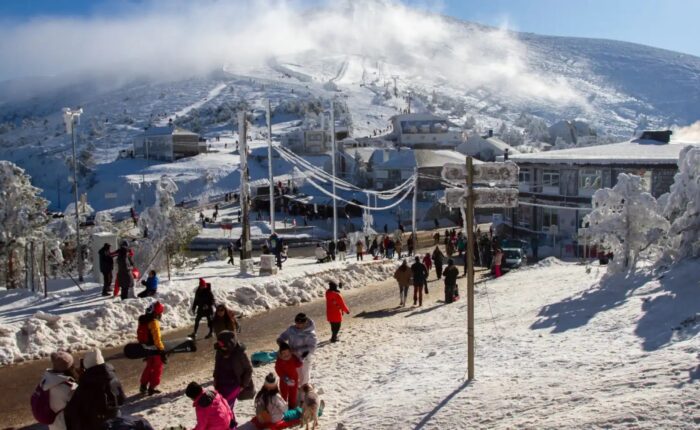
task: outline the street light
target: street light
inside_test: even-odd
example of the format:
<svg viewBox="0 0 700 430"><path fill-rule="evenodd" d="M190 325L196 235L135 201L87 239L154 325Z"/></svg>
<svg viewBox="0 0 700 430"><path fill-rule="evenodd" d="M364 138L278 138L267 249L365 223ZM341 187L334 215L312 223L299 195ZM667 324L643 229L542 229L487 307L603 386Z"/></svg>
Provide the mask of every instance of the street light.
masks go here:
<svg viewBox="0 0 700 430"><path fill-rule="evenodd" d="M69 108L63 108L63 117L67 133L71 133L72 144L73 166L73 184L75 203L76 229L76 242L78 261L77 263L78 267L79 281L82 282L84 280L83 275L83 258L80 240L79 200L78 195L77 168L76 143L75 140L75 126L79 124L79 119L84 109L81 108L73 110Z"/></svg>

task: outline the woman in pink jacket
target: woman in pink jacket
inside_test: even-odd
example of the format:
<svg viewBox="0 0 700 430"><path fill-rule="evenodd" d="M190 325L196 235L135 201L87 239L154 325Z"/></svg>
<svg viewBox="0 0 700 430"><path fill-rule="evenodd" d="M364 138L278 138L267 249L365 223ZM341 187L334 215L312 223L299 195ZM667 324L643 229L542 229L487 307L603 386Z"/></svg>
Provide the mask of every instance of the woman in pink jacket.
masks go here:
<svg viewBox="0 0 700 430"><path fill-rule="evenodd" d="M192 382L187 386L185 394L192 400L196 411L197 425L193 430L227 430L230 428L235 428L235 423L232 423L233 415L225 399L219 393L214 390L204 390L197 382Z"/></svg>

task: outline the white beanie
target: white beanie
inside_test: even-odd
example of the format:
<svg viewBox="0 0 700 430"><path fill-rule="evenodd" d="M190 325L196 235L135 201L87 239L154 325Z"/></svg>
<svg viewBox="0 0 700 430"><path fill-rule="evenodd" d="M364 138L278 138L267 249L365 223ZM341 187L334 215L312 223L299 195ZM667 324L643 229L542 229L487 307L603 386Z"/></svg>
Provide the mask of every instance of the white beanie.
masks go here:
<svg viewBox="0 0 700 430"><path fill-rule="evenodd" d="M94 349L96 350L87 352L83 358L83 365L85 369L88 369L98 365L101 365L105 363L103 356L100 349Z"/></svg>

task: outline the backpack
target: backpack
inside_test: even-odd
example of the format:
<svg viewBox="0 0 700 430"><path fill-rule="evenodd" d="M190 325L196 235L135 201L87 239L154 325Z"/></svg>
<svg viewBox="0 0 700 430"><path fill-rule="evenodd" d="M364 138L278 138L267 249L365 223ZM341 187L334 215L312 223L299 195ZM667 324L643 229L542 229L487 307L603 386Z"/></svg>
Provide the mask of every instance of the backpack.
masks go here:
<svg viewBox="0 0 700 430"><path fill-rule="evenodd" d="M140 316L138 320L137 335L137 339L138 343L148 345L152 345L153 343L152 336L149 329L148 324L151 322L152 318L151 316L145 314Z"/></svg>
<svg viewBox="0 0 700 430"><path fill-rule="evenodd" d="M30 399L32 412L34 417L38 423L48 425L53 424L59 412L54 412L50 407L50 390L44 390L40 383L36 387Z"/></svg>

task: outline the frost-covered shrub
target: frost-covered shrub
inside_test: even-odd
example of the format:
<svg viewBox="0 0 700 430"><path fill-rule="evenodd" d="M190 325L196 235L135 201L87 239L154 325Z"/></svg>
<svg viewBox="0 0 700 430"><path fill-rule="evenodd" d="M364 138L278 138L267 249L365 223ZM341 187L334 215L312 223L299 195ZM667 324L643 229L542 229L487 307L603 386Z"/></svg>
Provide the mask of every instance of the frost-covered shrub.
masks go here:
<svg viewBox="0 0 700 430"><path fill-rule="evenodd" d="M656 259L661 254L663 243L670 226L668 221L662 214L655 198L649 193L645 191L641 177L629 174L621 173L616 184L612 189L606 188L596 191L592 199L592 212L584 217L584 222L588 228L588 232L592 240L603 245L606 249L610 249L614 255L613 260L609 266L609 270L616 271L632 268L642 253L648 254L652 259Z"/></svg>
<svg viewBox="0 0 700 430"><path fill-rule="evenodd" d="M659 200L663 213L671 223L670 230L672 245L669 249L669 255L674 259L700 256L700 147L687 146L681 151L678 162L679 170L675 177L669 193L663 195Z"/></svg>

